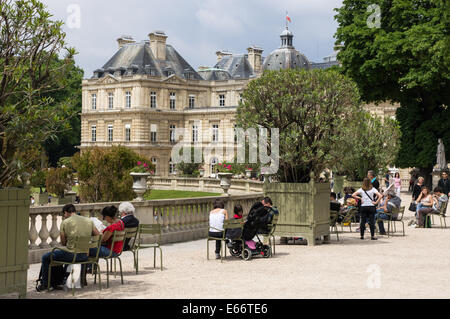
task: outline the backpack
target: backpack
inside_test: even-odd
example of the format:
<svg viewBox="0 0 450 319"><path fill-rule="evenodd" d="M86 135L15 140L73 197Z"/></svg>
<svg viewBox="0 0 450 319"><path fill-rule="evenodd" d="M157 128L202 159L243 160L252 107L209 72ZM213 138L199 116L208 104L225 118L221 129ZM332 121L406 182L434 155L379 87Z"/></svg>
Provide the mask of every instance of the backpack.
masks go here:
<svg viewBox="0 0 450 319"><path fill-rule="evenodd" d="M67 266L68 265L62 266L55 266L51 267L51 280L50 285L51 287L55 287L60 285L64 285L69 273L66 272ZM42 280L42 265L41 267L38 278L36 281L36 290L39 285L47 285L47 283L43 283Z"/></svg>

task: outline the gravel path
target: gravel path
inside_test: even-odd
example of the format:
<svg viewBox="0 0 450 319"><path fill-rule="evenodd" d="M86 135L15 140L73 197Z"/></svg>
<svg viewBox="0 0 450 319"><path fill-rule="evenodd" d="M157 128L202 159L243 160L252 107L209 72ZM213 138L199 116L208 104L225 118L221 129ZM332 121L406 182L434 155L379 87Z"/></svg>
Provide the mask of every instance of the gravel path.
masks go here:
<svg viewBox="0 0 450 319"><path fill-rule="evenodd" d="M379 236L379 241L359 240L359 233L352 232L340 233L340 242L336 241L336 235L332 234L331 243L310 247L300 244L276 245L276 255L269 259L257 258L247 261L229 257L222 263L218 260L206 260L206 241L202 240L163 246L164 270L153 269L153 250L143 250L140 254L140 272L137 276L133 270L132 253L124 253L123 259L124 271L124 285L120 285L120 277L110 277L110 288L106 289L106 274L103 274L104 289L100 292L97 285L93 286L93 279L88 275L89 286L76 291L75 298L94 298L98 299L125 298L180 298L184 299L215 298L273 298L277 299L308 298L450 298L450 282L444 279L450 277L450 229L436 228L441 225L436 217L434 229L416 229L406 225L414 214L407 212L405 216L406 237L402 237L398 232L395 237ZM28 298L73 298L71 293L62 291L37 293L34 289L34 281L37 277L41 265L35 264L30 266L28 277ZM408 207L410 196L402 193L403 205ZM101 267L105 268L105 264L102 260ZM402 226L397 223L397 231ZM214 245L211 241L211 252Z"/></svg>

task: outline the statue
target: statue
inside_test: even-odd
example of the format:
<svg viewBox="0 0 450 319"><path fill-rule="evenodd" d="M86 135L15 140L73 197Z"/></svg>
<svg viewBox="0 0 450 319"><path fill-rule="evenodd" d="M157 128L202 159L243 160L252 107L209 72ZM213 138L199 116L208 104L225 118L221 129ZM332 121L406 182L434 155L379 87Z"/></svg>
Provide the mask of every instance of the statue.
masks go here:
<svg viewBox="0 0 450 319"><path fill-rule="evenodd" d="M443 143L441 138L438 139L437 155L436 153L437 159L437 169L441 171L447 169L447 162L445 156L444 144Z"/></svg>

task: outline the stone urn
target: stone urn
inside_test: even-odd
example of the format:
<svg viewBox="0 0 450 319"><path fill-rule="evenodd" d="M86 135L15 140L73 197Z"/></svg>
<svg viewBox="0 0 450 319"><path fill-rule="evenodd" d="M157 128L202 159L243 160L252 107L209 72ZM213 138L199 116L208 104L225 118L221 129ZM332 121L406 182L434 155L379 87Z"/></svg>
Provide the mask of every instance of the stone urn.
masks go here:
<svg viewBox="0 0 450 319"><path fill-rule="evenodd" d="M200 177L203 178L205 174L205 169L201 168L199 170Z"/></svg>
<svg viewBox="0 0 450 319"><path fill-rule="evenodd" d="M220 180L220 185L222 189L223 189L225 194L229 196L228 191L231 185L231 179L233 175L232 173L218 173L218 176Z"/></svg>
<svg viewBox="0 0 450 319"><path fill-rule="evenodd" d="M148 173L139 173L131 172L130 174L133 178L133 191L139 196L134 200L138 201L142 201L144 200L143 196L147 190L148 189L147 185L147 181L148 177L152 174Z"/></svg>
<svg viewBox="0 0 450 319"><path fill-rule="evenodd" d="M246 169L245 172L247 178L251 178L252 172L252 170Z"/></svg>

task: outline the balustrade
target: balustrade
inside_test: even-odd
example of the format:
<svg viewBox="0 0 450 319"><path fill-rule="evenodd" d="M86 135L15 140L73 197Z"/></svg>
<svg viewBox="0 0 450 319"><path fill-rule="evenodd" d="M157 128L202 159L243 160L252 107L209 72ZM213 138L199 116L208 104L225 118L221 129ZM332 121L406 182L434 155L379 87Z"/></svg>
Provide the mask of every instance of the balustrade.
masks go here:
<svg viewBox="0 0 450 319"><path fill-rule="evenodd" d="M218 198L222 199L226 203L226 207L230 210L229 214L232 218L233 209L234 205L238 203L242 205L246 214L252 204L263 197L263 193L254 193L240 196L232 195L229 197L222 196L216 197L168 200L162 200L138 202L133 202L136 212L137 217L141 219L143 223L156 223L162 225L163 236L189 231L196 232L200 234L204 231L204 236L206 236L209 223L209 213L213 208L214 201ZM30 225L28 237L30 251L47 251L60 244L60 225L62 221L61 212L62 206L39 206L41 207L30 207ZM82 215L88 217L98 217L100 212L104 207L112 205L119 206L118 202L111 203L83 204L76 205L77 211ZM40 257L33 257L32 262L38 262ZM49 220L51 224L48 225Z"/></svg>

